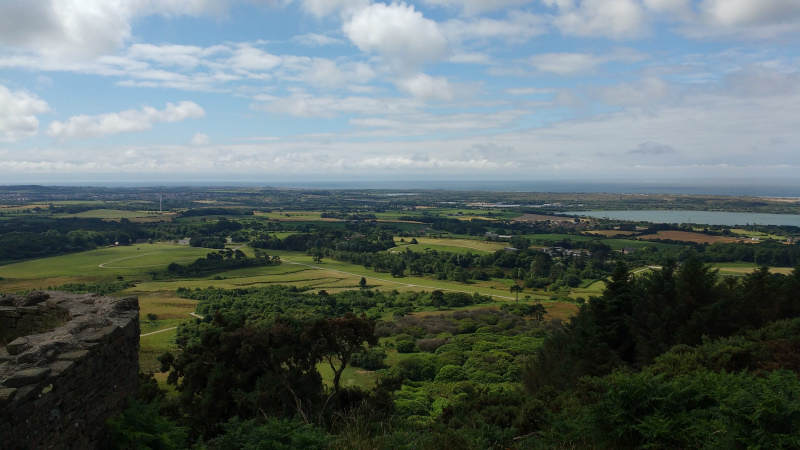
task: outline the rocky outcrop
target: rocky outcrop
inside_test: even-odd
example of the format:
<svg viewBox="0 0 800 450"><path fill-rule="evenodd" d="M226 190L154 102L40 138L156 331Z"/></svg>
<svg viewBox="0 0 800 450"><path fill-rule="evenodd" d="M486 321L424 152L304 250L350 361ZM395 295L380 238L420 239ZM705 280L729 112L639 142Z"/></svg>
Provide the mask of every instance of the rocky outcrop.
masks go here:
<svg viewBox="0 0 800 450"><path fill-rule="evenodd" d="M106 436L105 421L123 409L127 398L135 395L138 382L139 319L138 301L136 297L116 298L48 291L37 291L26 296L4 295L0 298L0 338L7 342L5 349L0 348L0 449L63 448L81 449L102 448Z"/></svg>

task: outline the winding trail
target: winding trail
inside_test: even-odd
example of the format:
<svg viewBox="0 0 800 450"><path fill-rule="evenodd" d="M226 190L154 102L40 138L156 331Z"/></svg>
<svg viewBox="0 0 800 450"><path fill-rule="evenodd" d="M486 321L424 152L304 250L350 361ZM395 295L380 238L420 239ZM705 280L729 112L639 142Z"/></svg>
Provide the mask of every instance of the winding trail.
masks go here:
<svg viewBox="0 0 800 450"><path fill-rule="evenodd" d="M141 334L140 333L140 337L150 336L151 335L168 331L177 329L177 325L176 327L173 327L155 331L147 333ZM194 317L201 319L203 319L203 316L201 316L193 312L188 313L188 314Z"/></svg>
<svg viewBox="0 0 800 450"><path fill-rule="evenodd" d="M151 335L168 331L177 329L177 325L176 327L173 327L155 331L143 334L140 334L140 337L143 337Z"/></svg>

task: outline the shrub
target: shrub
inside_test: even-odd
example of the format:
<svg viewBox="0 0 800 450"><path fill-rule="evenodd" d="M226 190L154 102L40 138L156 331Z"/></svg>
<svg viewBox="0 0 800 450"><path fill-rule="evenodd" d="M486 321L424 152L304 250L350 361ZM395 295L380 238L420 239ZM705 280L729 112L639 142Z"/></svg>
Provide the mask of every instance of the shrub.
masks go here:
<svg viewBox="0 0 800 450"><path fill-rule="evenodd" d="M414 353L417 349L414 341L408 340L404 340L396 342L396 348L399 353Z"/></svg>
<svg viewBox="0 0 800 450"><path fill-rule="evenodd" d="M467 377L463 370L460 366L452 365L444 365L438 372L435 378L435 382L448 382L463 381L467 380Z"/></svg>

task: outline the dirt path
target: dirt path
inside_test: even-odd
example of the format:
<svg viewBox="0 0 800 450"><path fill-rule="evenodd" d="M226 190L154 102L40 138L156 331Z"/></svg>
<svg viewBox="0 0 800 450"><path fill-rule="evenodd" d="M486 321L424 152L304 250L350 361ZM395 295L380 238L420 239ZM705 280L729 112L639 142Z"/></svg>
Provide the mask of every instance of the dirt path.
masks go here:
<svg viewBox="0 0 800 450"><path fill-rule="evenodd" d="M174 330L178 327L176 326L177 327L173 327L160 330L148 333L142 334L141 333L140 337L143 337L151 335L168 331L173 330Z"/></svg>
<svg viewBox="0 0 800 450"><path fill-rule="evenodd" d="M143 337L151 335L168 331L177 329L177 325L176 327L173 327L155 331L143 334L140 334L140 337ZM187 314L189 314L194 317L201 319L203 319L203 316L201 316L193 312L191 312Z"/></svg>

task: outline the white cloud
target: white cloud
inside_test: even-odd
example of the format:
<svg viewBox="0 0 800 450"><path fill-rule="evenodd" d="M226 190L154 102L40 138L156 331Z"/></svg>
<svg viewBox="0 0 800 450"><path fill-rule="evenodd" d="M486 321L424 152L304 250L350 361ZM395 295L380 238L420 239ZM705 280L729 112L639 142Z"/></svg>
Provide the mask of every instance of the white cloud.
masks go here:
<svg viewBox="0 0 800 450"><path fill-rule="evenodd" d="M71 117L66 122L54 121L48 126L47 135L59 139L82 139L112 134L149 130L155 122L176 122L191 118L198 118L204 116L205 112L199 105L190 101L182 101L176 105L168 102L164 110L159 110L146 106L139 110L128 110L117 113L110 113L93 116L81 115Z"/></svg>
<svg viewBox="0 0 800 450"><path fill-rule="evenodd" d="M402 78L395 82L396 86L402 91L422 100L434 100L441 101L452 100L454 95L450 85L447 79L443 77L435 77L422 73L416 73L414 75Z"/></svg>
<svg viewBox="0 0 800 450"><path fill-rule="evenodd" d="M644 10L636 0L541 0L545 5L558 7L559 15L554 19L554 23L564 34L588 37L606 37L614 39L628 39L642 36L647 30L647 18Z"/></svg>
<svg viewBox="0 0 800 450"><path fill-rule="evenodd" d="M197 132L193 135L190 141L190 146L205 146L209 145L211 141L209 136L205 134Z"/></svg>
<svg viewBox="0 0 800 450"><path fill-rule="evenodd" d="M322 96L315 96L302 91L298 91L287 97L261 96L257 98L261 103L254 104L252 108L282 114L287 114L297 117L318 117L329 118L336 117L342 114L368 114L373 115L407 113L415 112L420 105L416 101L407 99L387 99L358 96L350 96L342 97L330 95Z"/></svg>
<svg viewBox="0 0 800 450"><path fill-rule="evenodd" d="M667 154L676 153L675 149L668 145L651 141L647 141L640 144L635 148L626 152L629 154L656 155L662 155Z"/></svg>
<svg viewBox="0 0 800 450"><path fill-rule="evenodd" d="M712 23L724 26L780 24L778 23L797 22L800 18L800 2L793 0L706 0L701 2L699 7L703 14L707 16Z"/></svg>
<svg viewBox="0 0 800 450"><path fill-rule="evenodd" d="M356 84L368 82L376 77L375 71L368 65L364 63L357 63L341 62L323 58L313 58L292 56L284 58L284 63L278 75L283 79L304 83L315 87L328 88L338 88L350 84Z"/></svg>
<svg viewBox="0 0 800 450"><path fill-rule="evenodd" d="M187 69L193 68L201 64L204 58L216 53L230 51L228 47L220 45L205 48L197 46L177 45L132 44L127 51L127 56L135 60L144 60L153 61L159 64L167 66L178 66Z"/></svg>
<svg viewBox="0 0 800 450"><path fill-rule="evenodd" d="M490 63L491 59L489 55L485 53L475 52L459 52L454 54L447 60L450 62L460 64L486 64Z"/></svg>
<svg viewBox="0 0 800 450"><path fill-rule="evenodd" d="M554 89L542 88L511 88L504 91L504 92L511 95L522 96L527 95L550 94L556 91Z"/></svg>
<svg viewBox="0 0 800 450"><path fill-rule="evenodd" d="M541 16L520 11L510 11L506 19L479 18L475 19L453 19L443 23L442 28L446 36L452 41L463 41L477 39L487 40L492 39L501 39L508 42L521 43L529 41L531 38L545 34L548 30L547 20Z"/></svg>
<svg viewBox="0 0 800 450"><path fill-rule="evenodd" d="M766 67L763 65L748 65L728 75L725 79L725 86L728 91L742 98L753 97L776 96L785 96L793 94L800 93L800 72L796 72L786 73Z"/></svg>
<svg viewBox="0 0 800 450"><path fill-rule="evenodd" d="M634 50L622 48L605 55L598 55L579 53L547 53L532 56L529 61L538 71L553 73L561 75L574 75L592 72L597 66L612 62L626 62L631 63L646 60L648 56Z"/></svg>
<svg viewBox="0 0 800 450"><path fill-rule="evenodd" d="M591 95L609 105L626 106L631 106L654 107L661 104L670 95L672 90L669 84L660 78L654 77L645 77L634 82L619 83L612 86L607 86L597 87L590 89Z"/></svg>
<svg viewBox="0 0 800 450"><path fill-rule="evenodd" d="M571 75L593 71L595 67L604 61L595 55L578 53L546 53L533 56L529 59L531 63L538 71L554 73L561 75Z"/></svg>
<svg viewBox="0 0 800 450"><path fill-rule="evenodd" d="M223 0L42 0L4 0L0 5L0 43L33 51L52 58L87 59L115 51L131 38L131 21L136 17L158 14L169 16L213 14L217 16L227 10L228 2Z"/></svg>
<svg viewBox="0 0 800 450"><path fill-rule="evenodd" d="M371 0L302 0L302 5L305 11L319 18L325 17L335 12L338 12L345 16L350 14L360 9L367 7L371 2Z"/></svg>
<svg viewBox="0 0 800 450"><path fill-rule="evenodd" d="M688 37L702 39L772 39L782 36L800 33L800 2L793 0L698 0L694 2L690 0L643 0L645 7L653 13L662 14L664 19L678 22L680 31Z"/></svg>
<svg viewBox="0 0 800 450"><path fill-rule="evenodd" d="M521 6L532 2L534 0L423 0L426 4L430 5L463 10L467 14L475 14L483 12L504 9L510 7Z"/></svg>
<svg viewBox="0 0 800 450"><path fill-rule="evenodd" d="M697 38L771 39L787 35L800 34L800 2L792 0L702 0L697 7L698 12L693 18L685 20L682 30L687 36Z"/></svg>
<svg viewBox="0 0 800 450"><path fill-rule="evenodd" d="M646 8L653 12L665 14L670 18L685 20L690 20L693 14L691 0L643 0L643 3Z"/></svg>
<svg viewBox="0 0 800 450"><path fill-rule="evenodd" d="M415 67L423 63L444 60L449 52L448 44L436 22L426 18L411 5L404 3L392 3L388 5L381 3L376 3L355 13L342 27L346 35L361 51L382 55L398 63L404 68Z"/></svg>
<svg viewBox="0 0 800 450"><path fill-rule="evenodd" d="M39 130L39 122L36 116L51 111L46 102L33 95L23 91L10 91L5 85L0 85L0 141L13 142L26 138L36 136Z"/></svg>
<svg viewBox="0 0 800 450"><path fill-rule="evenodd" d="M268 53L260 49L244 44L243 43L227 61L228 66L236 70L245 71L268 71L280 65L282 61L281 57Z"/></svg>
<svg viewBox="0 0 800 450"><path fill-rule="evenodd" d="M340 39L329 36L325 34L311 33L306 33L308 34L299 35L292 38L292 40L304 45L311 47L316 47L341 44L344 42Z"/></svg>
<svg viewBox="0 0 800 450"><path fill-rule="evenodd" d="M130 37L131 29L129 22L131 15L131 9L127 2L96 0L40 0L36 1L22 0L7 0L0 3L0 42L7 45L23 47L53 57L69 56L73 57L86 58L113 51L122 46L123 42Z"/></svg>

